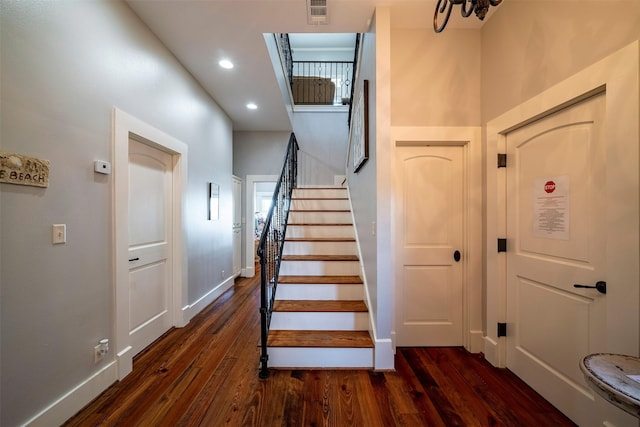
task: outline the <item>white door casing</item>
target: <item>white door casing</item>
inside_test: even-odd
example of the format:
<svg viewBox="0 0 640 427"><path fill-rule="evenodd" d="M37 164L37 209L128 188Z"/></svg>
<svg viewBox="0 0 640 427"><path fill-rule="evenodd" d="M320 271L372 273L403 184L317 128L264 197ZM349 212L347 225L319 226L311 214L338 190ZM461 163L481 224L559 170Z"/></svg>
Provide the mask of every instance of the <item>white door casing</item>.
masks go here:
<svg viewBox="0 0 640 427"><path fill-rule="evenodd" d="M244 265L241 272L242 277L253 277L255 274L255 240L254 235L255 213L253 207L255 203L255 183L260 182L278 182L279 175L247 175L245 182L246 193L245 200L245 207L246 211L245 216L246 220L245 229Z"/></svg>
<svg viewBox="0 0 640 427"><path fill-rule="evenodd" d="M187 269L185 248L183 243L182 214L184 208L183 189L186 183L188 148L186 144L118 109L113 109L113 151L114 208L113 215L114 232L115 320L115 340L116 358L118 365L118 380L123 378L132 371L132 361L135 349L130 332L132 321L129 288L129 163L129 142L132 138L169 154L171 158L173 199L171 207L171 221L169 225L173 248L168 261L172 264L170 298L172 302L168 308L171 325L178 327L184 326L189 320L185 311L187 304Z"/></svg>
<svg viewBox="0 0 640 427"><path fill-rule="evenodd" d="M638 83L639 42L635 42L499 117L487 124L487 334L485 338L485 356L492 364L524 371L525 380L536 383L535 365L543 368L559 381L547 397L582 425L637 425L637 420L632 420L598 397L592 398L574 367L577 347L581 352L598 351L637 355L639 350L639 264L638 125L640 97ZM602 249L590 240L574 245L561 240L562 232L555 232L556 243L551 255L544 253L533 236L524 236L526 250L532 254L516 259L512 252L521 250L522 245L517 240L524 232L516 226L516 241L511 241L515 229L508 224L507 212L518 212L520 219L525 212L530 217L542 215L533 205L534 188L526 189L526 182L509 185L514 159L508 159L507 170L495 168L496 152L506 152L510 137L518 136L513 131L593 96L603 92L604 114L602 132L601 171L596 164L587 166L594 175L587 186L570 179L567 189L571 198L568 217L570 228L591 227L596 221L605 241ZM530 186L549 175L563 179L577 171L551 160L549 168L518 173L516 179L529 182ZM595 208L587 208L589 212L575 216L582 203L590 203L580 191L596 191L603 187L600 205L604 213L599 214ZM606 280L608 287L606 297L592 290L573 290L573 282L591 285L598 280ZM564 135L560 146L574 146L570 156L587 165L595 154L572 153L578 141ZM530 145L532 158L538 155L534 150L564 150L543 139L552 136L552 132ZM553 268L539 268L531 278L530 261L552 261ZM496 238L507 236L507 254L496 254ZM558 340L563 336L571 342L569 355L562 351L562 343L549 344L543 340ZM561 389L561 381L579 397L569 404ZM507 321L507 338L497 337L495 324ZM537 311L548 314L537 326L532 323ZM589 239L597 239L598 230L589 230ZM512 194L517 186L525 186L518 190L521 202ZM584 239L584 232L579 236L570 230L571 236ZM591 418L587 415L592 409L597 414ZM568 128L560 128L558 132L569 132ZM602 311L604 320L596 321ZM522 365L525 352L528 361ZM571 266L578 268L569 273ZM534 230L539 234L545 230Z"/></svg>
<svg viewBox="0 0 640 427"><path fill-rule="evenodd" d="M398 346L463 346L463 293L464 237L464 146L398 146L396 150L396 167L397 177L396 206L400 209L396 224L397 287L398 305L396 330ZM460 256L457 262L453 257L456 250Z"/></svg>
<svg viewBox="0 0 640 427"><path fill-rule="evenodd" d="M430 336L433 341L409 344L404 338L406 331L401 330L403 319L408 319L403 302L404 283L403 277L406 272L417 273L431 271L442 274L449 268L456 273L450 277L460 276L459 295L451 299L459 302L457 318L461 320L459 330L452 335L457 338L446 345L462 345L473 353L482 351L482 285L481 280L482 198L480 129L472 127L396 127L391 129L394 148L393 174L394 178L393 189L394 196L391 208L393 227L391 231L393 246L391 253L394 276L394 303L395 309L394 328L392 335L394 346L409 345L444 345L444 340L438 344L435 340L435 335ZM412 150L437 156L431 158L431 162L444 164L449 163L436 151L454 152L459 159L459 176L454 179L455 185L463 188L458 203L458 217L450 224L458 224L460 236L459 248L446 248L439 244L432 249L442 252L440 260L430 267L419 267L423 254L416 253L417 258L408 262L409 268L405 267L403 256L405 250L402 246L404 232L404 201L402 158ZM460 251L461 260L458 264L454 260L454 253L456 249ZM415 311L420 312L419 302L412 302ZM439 325L444 326L447 322L432 322L433 326ZM437 172L433 179L443 181ZM411 327L418 326L419 322L409 322ZM411 194L410 198L418 198L422 195ZM419 218L415 225L425 224ZM448 338L446 331L440 339ZM438 285L440 291L448 288ZM409 283L416 290L421 289ZM427 213L429 217L433 218L432 213Z"/></svg>

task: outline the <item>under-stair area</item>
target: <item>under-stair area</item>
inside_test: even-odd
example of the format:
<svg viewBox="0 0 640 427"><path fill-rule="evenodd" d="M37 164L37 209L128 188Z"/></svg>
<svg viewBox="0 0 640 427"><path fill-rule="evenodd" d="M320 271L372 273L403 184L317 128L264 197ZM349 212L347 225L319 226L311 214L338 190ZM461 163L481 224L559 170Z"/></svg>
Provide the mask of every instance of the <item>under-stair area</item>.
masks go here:
<svg viewBox="0 0 640 427"><path fill-rule="evenodd" d="M268 338L269 368L373 368L373 342L369 333L369 315L365 300L364 286L360 274L361 270L347 190L343 188L314 188L306 187L293 190L276 294Z"/></svg>

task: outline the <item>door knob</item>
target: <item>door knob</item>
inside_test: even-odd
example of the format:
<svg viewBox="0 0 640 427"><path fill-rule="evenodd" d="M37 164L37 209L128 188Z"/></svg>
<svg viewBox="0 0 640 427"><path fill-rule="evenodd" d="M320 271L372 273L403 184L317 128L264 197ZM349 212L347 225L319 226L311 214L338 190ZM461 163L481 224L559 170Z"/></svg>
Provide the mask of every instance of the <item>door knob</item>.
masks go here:
<svg viewBox="0 0 640 427"><path fill-rule="evenodd" d="M461 254L460 251L456 250L455 251L453 255L455 262L459 262L461 258Z"/></svg>
<svg viewBox="0 0 640 427"><path fill-rule="evenodd" d="M606 294L606 282L604 281L597 281L595 285L591 286L576 284L572 285L576 288L584 288L595 289L599 292L603 294Z"/></svg>

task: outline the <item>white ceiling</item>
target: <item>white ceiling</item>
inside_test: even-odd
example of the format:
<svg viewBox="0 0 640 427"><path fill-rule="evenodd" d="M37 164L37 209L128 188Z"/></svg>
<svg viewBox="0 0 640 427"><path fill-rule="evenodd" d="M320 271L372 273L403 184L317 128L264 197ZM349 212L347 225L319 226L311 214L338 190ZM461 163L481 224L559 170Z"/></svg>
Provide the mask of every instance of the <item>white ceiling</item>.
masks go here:
<svg viewBox="0 0 640 427"><path fill-rule="evenodd" d="M328 0L329 23L321 25L308 25L305 0L128 0L128 4L134 11L200 83L232 120L234 130L247 131L278 131L291 129L288 116L267 51L263 33L347 33L366 32L376 4L390 5L392 9L392 27L411 28L431 27L436 0ZM467 19L462 19L456 6L448 27L466 27L479 28L481 22L473 16ZM222 69L216 64L223 57L231 60L236 66L231 70ZM250 111L246 107L247 102L255 102L260 108Z"/></svg>

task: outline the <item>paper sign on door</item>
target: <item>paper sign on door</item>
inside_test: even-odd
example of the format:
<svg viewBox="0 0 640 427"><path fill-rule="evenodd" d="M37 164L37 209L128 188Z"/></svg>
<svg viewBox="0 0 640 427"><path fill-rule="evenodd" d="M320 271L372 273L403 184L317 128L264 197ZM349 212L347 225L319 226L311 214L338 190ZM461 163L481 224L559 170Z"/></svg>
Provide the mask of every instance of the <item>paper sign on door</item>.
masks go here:
<svg viewBox="0 0 640 427"><path fill-rule="evenodd" d="M533 233L535 237L562 240L569 240L570 210L569 195L570 197L569 180L569 176L554 176L534 180L533 199Z"/></svg>

